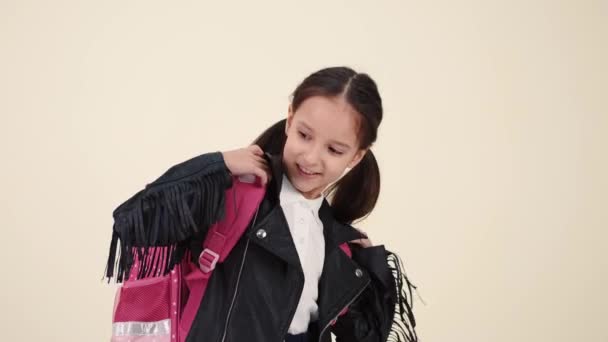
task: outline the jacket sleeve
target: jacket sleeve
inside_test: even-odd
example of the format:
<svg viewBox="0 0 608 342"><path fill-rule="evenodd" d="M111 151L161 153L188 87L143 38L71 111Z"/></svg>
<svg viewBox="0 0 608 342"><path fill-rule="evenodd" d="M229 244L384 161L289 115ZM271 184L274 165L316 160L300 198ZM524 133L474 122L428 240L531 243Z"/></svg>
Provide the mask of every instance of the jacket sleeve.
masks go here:
<svg viewBox="0 0 608 342"><path fill-rule="evenodd" d="M332 329L336 337L336 342L375 342L396 341L413 342L418 340L415 331L415 322L412 311L411 298L411 287L415 288L404 275L399 258L396 254L388 251L382 245L365 248L353 248L353 259L370 273L371 282L356 300L349 307L348 311L343 315L339 317ZM409 293L403 290L405 284Z"/></svg>
<svg viewBox="0 0 608 342"><path fill-rule="evenodd" d="M113 211L114 225L105 275L109 280L115 275L118 282L127 278L135 257L146 260L145 267L152 261L154 270L166 274L181 260L191 238L203 236L212 224L222 219L224 215L225 190L232 186L232 176L226 166L221 152L212 152L203 154L173 166L163 173L160 177L132 196ZM118 246L120 249L118 259L116 255ZM117 265L117 274L113 272Z"/></svg>

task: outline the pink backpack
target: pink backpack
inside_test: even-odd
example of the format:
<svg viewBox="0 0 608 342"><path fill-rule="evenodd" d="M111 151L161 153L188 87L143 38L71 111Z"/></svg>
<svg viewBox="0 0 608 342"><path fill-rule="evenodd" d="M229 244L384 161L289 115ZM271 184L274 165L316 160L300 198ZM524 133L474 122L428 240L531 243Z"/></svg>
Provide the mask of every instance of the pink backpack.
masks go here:
<svg viewBox="0 0 608 342"><path fill-rule="evenodd" d="M225 191L225 204L225 213L224 218L210 227L203 245L203 252L198 256L199 266L192 262L189 253L166 275L149 277L137 279L138 269L143 264L152 267L166 263L167 247L153 247L144 259L135 258L129 277L117 290L114 304L111 342L184 342L187 336L206 289L209 280L217 264L223 262L244 233L253 217L253 225L257 217L257 212L265 193L265 188L247 178L233 176L233 185ZM345 242L340 247L349 257L353 255ZM154 269L148 274L155 274Z"/></svg>

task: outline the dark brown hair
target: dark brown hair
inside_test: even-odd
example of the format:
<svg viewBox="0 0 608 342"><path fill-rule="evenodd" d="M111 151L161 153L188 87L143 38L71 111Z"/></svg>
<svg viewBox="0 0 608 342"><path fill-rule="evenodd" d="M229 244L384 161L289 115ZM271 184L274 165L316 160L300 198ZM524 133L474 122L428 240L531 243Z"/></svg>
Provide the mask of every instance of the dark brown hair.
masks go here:
<svg viewBox="0 0 608 342"><path fill-rule="evenodd" d="M383 112L381 99L375 82L366 73L358 73L348 67L331 67L322 69L311 74L302 81L291 95L292 99L291 103L293 112L307 99L314 96L335 97L343 97L360 115L360 122L358 135L359 149L369 148L376 140L378 127L382 119ZM378 165L372 151L368 150L362 160L340 180L329 187L327 194L330 199L333 215L338 221L351 224L353 221L365 218L374 208L380 192L380 174ZM254 142L266 152L281 155L287 138L285 134L286 119L283 119L264 131Z"/></svg>

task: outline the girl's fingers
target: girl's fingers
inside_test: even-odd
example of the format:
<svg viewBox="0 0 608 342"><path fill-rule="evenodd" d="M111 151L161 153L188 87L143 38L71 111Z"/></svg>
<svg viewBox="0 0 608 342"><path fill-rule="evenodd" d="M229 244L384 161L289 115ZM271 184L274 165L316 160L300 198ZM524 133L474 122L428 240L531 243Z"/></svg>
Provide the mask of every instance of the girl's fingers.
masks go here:
<svg viewBox="0 0 608 342"><path fill-rule="evenodd" d="M251 145L251 147L250 147L254 154L254 155L261 156L264 154L263 150L257 145L253 144L255 145Z"/></svg>
<svg viewBox="0 0 608 342"><path fill-rule="evenodd" d="M254 157L254 161L256 165L256 166L261 167L270 173L270 167L267 161L262 157L256 157L258 156Z"/></svg>
<svg viewBox="0 0 608 342"><path fill-rule="evenodd" d="M265 159L261 156L254 155L253 157L252 157L255 162L262 164L267 164L266 159Z"/></svg>
<svg viewBox="0 0 608 342"><path fill-rule="evenodd" d="M364 248L370 247L374 246L373 245L371 241L372 240L366 239L356 239L349 242L357 244Z"/></svg>
<svg viewBox="0 0 608 342"><path fill-rule="evenodd" d="M262 162L260 162L256 164L256 169L260 170L261 173L263 173L265 181L264 184L267 182L271 173L270 169L266 163Z"/></svg>
<svg viewBox="0 0 608 342"><path fill-rule="evenodd" d="M255 159L251 161L251 172L262 179L263 181L267 178L266 176L266 172L264 164L260 161Z"/></svg>
<svg viewBox="0 0 608 342"><path fill-rule="evenodd" d="M372 245L371 241L368 239L361 239L361 244L364 248L371 247Z"/></svg>
<svg viewBox="0 0 608 342"><path fill-rule="evenodd" d="M258 167L254 169L254 174L260 178L262 182L263 185L267 185L266 184L268 180L267 179L268 175L267 174L263 169Z"/></svg>

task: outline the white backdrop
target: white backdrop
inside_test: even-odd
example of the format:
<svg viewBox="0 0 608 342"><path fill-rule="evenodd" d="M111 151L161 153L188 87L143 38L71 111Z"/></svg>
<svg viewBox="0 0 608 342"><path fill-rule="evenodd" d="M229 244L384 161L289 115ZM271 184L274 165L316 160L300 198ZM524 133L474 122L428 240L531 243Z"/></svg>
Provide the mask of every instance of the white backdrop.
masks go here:
<svg viewBox="0 0 608 342"><path fill-rule="evenodd" d="M306 75L325 66L348 65L376 79L385 105L385 116L374 150L381 166L383 187L377 210L361 225L376 243L385 243L404 258L406 270L426 305L416 295L414 304L420 341L552 341L608 341L604 320L608 317L608 259L607 254L608 202L607 3L599 1L296 1L216 2L192 1L0 1L0 122L2 245L1 317L2 341L108 341L114 286L101 281L107 255L114 208L174 164L201 153L245 146L269 125L286 116L289 94Z"/></svg>

